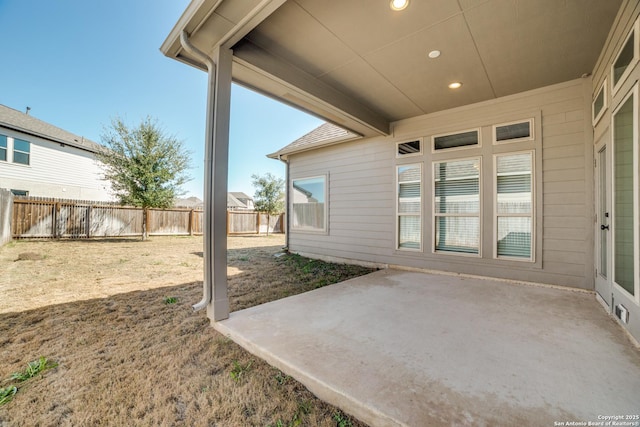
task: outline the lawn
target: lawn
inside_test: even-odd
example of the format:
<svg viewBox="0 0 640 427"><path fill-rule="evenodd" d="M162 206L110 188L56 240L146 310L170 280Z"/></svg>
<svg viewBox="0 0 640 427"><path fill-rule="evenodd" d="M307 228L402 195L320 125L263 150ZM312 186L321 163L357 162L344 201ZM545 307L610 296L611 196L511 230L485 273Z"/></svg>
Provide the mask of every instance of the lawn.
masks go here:
<svg viewBox="0 0 640 427"><path fill-rule="evenodd" d="M19 388L12 400L0 407L0 426L178 425L201 426L363 426L333 407L321 401L296 381L247 352L211 328L204 312L193 313L190 305L200 300L202 287L202 237L153 237L150 241L126 240L90 241L17 241L0 248L0 295L0 389ZM275 257L285 242L282 236L230 237L228 256L229 294L233 311L371 272L366 268L325 263L291 255ZM11 377L42 356L54 366L22 382Z"/></svg>

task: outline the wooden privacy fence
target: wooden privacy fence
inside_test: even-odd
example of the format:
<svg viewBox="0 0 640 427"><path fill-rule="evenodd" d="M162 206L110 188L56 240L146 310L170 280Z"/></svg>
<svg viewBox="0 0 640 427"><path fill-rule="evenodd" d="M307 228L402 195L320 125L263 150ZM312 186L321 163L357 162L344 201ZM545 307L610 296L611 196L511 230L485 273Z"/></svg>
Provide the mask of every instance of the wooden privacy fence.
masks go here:
<svg viewBox="0 0 640 427"><path fill-rule="evenodd" d="M98 202L85 201L15 197L13 203L13 210L11 226L13 238L77 238L141 236L143 231L143 216L147 218L147 230L149 235L195 235L202 234L203 220L203 211L189 208L155 209L145 209ZM227 223L228 234L242 234L266 232L267 222L266 215L253 212L228 212ZM277 217L271 220L270 232L283 232L283 219Z"/></svg>
<svg viewBox="0 0 640 427"><path fill-rule="evenodd" d="M227 235L256 233L254 234L267 233L285 233L285 215L283 214L269 216L264 213L236 211L227 211Z"/></svg>

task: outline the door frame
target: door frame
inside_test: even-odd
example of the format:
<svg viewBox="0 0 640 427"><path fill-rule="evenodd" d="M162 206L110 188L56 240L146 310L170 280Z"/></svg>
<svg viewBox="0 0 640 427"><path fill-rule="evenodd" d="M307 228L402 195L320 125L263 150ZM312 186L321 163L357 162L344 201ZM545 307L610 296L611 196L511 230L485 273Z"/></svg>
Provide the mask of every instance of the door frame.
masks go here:
<svg viewBox="0 0 640 427"><path fill-rule="evenodd" d="M613 267L612 234L612 154L611 133L608 127L598 139L594 147L595 185L594 243L595 289L597 298L609 313L612 309L613 297L612 289L613 285L612 269ZM602 273L602 264L603 256L602 252L603 232L605 237L604 242L606 246L605 274ZM609 227L603 230L602 226Z"/></svg>

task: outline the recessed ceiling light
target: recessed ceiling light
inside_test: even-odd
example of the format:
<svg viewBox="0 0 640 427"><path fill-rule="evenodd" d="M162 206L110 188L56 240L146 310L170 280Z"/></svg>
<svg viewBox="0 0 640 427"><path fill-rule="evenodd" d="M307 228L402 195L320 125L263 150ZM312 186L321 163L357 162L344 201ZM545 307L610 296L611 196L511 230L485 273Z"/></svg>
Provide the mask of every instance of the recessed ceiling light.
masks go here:
<svg viewBox="0 0 640 427"><path fill-rule="evenodd" d="M390 3L390 8L395 11L399 11L404 9L408 6L409 2L409 0L391 0Z"/></svg>
<svg viewBox="0 0 640 427"><path fill-rule="evenodd" d="M448 85L448 87L451 89L456 89L460 88L463 84L460 82L453 82Z"/></svg>
<svg viewBox="0 0 640 427"><path fill-rule="evenodd" d="M428 53L428 57L432 59L438 58L441 54L442 53L438 50L433 50Z"/></svg>

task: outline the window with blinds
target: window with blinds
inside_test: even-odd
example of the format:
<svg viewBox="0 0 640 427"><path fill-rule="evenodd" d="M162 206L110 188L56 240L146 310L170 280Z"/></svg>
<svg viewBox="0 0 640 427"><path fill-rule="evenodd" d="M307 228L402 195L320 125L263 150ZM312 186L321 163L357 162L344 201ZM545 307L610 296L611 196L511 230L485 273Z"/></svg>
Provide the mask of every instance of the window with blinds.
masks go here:
<svg viewBox="0 0 640 427"><path fill-rule="evenodd" d="M533 200L532 182L533 176L533 152L496 155L495 160L495 166L496 174L495 179L496 203L495 210L496 242L495 253L498 258L504 257L528 260L532 260Z"/></svg>
<svg viewBox="0 0 640 427"><path fill-rule="evenodd" d="M422 176L421 164L404 165L397 166L397 249L421 250L422 246L421 214L422 210L422 190L421 186Z"/></svg>
<svg viewBox="0 0 640 427"><path fill-rule="evenodd" d="M434 185L434 234L435 238L434 247L436 252L441 252L467 254L479 254L480 238L480 158L438 162L433 163Z"/></svg>

